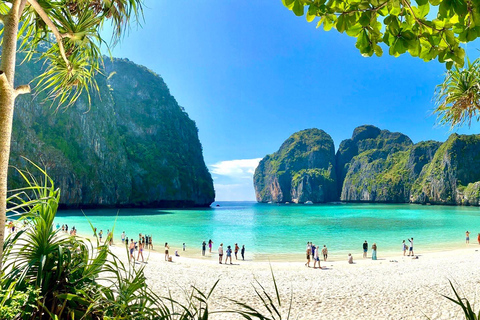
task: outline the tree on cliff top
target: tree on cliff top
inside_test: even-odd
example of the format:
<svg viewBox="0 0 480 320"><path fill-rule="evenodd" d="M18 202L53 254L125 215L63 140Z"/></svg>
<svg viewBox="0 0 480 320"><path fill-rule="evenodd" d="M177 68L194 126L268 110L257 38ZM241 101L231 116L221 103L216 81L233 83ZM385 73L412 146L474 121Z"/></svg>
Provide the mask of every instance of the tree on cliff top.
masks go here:
<svg viewBox="0 0 480 320"><path fill-rule="evenodd" d="M380 44L384 44L388 49L389 54L396 57L407 52L412 56L428 61L436 59L441 63L445 63L448 70L443 83L438 86L436 92L437 106L436 111L440 123L455 126L470 122L473 117L480 121L480 59L472 63L468 62L464 69L465 51L459 44L472 41L480 37L480 1L470 0L403 0L282 0L284 5L298 16L305 15L308 22L312 22L318 17L317 28L321 26L327 31L333 28L340 32L356 38L356 47L363 56L382 55L383 51Z"/></svg>
<svg viewBox="0 0 480 320"><path fill-rule="evenodd" d="M15 98L19 95L30 93L30 84L22 84L15 87L16 52L24 52L27 60L36 57L47 62L45 71L36 80L37 90L46 92L47 97L59 105L71 105L84 91L89 97L89 88L97 88L94 76L99 71L102 61L100 47L103 43L108 47L116 44L132 20L137 23L142 14L142 0L0 0L0 171L0 255L3 247L6 212L7 176ZM114 29L110 46L101 36L100 32L105 23L110 23ZM36 54L41 45L41 53Z"/></svg>

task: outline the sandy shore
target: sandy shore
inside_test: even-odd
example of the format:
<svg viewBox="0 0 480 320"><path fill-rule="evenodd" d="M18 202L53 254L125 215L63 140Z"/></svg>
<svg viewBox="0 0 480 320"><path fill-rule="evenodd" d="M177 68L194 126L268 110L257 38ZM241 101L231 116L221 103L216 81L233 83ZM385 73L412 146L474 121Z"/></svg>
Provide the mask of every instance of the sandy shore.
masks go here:
<svg viewBox="0 0 480 320"><path fill-rule="evenodd" d="M282 309L286 315L291 295L293 295L292 319L462 319L462 313L460 308L440 295L453 295L448 283L449 279L456 283L457 289L472 302L477 301L480 276L480 246L472 244L466 248L443 252L419 254L419 259L413 259L401 256L383 257L376 261L360 258L361 254L354 255L355 264L349 265L346 261L322 262L323 270L304 267L304 262L280 262L234 261L233 265L218 264L216 252L209 258L174 257L172 262L165 262L163 252L144 253L149 262L145 266L145 273L149 284L158 295L167 296L170 291L175 299L182 300L193 285L206 292L219 278L220 281L213 295L210 308L216 310L232 309L233 305L227 298L234 299L260 308L259 301L252 286L256 278L273 296L275 292L270 270L271 266L275 275L282 300ZM241 319L231 314L217 314L212 319ZM119 244L111 249L118 254L124 256L126 250ZM475 311L480 308L479 302Z"/></svg>

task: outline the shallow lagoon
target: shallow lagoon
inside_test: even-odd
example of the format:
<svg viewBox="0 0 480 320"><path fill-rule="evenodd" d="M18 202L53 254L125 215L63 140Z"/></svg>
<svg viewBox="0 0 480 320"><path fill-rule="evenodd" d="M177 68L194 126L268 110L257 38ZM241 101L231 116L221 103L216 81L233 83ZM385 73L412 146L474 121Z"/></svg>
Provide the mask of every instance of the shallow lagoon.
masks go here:
<svg viewBox="0 0 480 320"><path fill-rule="evenodd" d="M376 241L380 256L401 254L401 241L414 236L416 253L445 250L462 247L465 242L465 230L471 231L471 243L477 243L477 235L480 231L480 207L428 206L405 204L398 205L386 204L357 204L291 205L261 204L250 202L215 202L211 208L190 210L152 209L84 210L87 219L80 210L59 211L56 220L60 225L67 223L70 227L75 226L82 235L93 235L87 218L100 230L106 231L115 225L115 243L120 242L120 234L124 231L137 241L139 233L152 235L156 249L163 249L164 242L169 242L173 249L181 249L182 242L186 243L189 255L199 255L202 241L213 240L215 251L221 241L226 245L245 244L248 258L279 260L302 259L307 240L322 246L326 244L332 257L345 257L350 251L357 256L361 255L362 243L367 240L370 246Z"/></svg>

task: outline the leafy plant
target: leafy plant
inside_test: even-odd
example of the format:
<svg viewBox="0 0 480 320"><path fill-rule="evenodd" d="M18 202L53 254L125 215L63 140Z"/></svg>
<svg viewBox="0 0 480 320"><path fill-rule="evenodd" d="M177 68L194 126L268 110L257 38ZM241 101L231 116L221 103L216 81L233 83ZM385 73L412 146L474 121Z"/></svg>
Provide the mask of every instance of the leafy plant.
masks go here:
<svg viewBox="0 0 480 320"><path fill-rule="evenodd" d="M480 311L476 314L473 309L468 299L464 298L461 298L451 281L449 279L449 282L450 286L453 291L455 296L454 298L444 295L443 296L452 302L456 304L461 307L464 313L465 317L466 320L476 320L480 319Z"/></svg>

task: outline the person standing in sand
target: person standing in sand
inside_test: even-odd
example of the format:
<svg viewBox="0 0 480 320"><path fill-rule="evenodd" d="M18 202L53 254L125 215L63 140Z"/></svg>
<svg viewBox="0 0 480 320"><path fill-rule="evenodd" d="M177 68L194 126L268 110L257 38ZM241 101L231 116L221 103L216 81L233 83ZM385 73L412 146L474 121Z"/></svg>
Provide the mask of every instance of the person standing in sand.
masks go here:
<svg viewBox="0 0 480 320"><path fill-rule="evenodd" d="M144 241L140 241L142 242L139 242L139 249L137 257L137 261L139 261L140 255L142 258L142 262L144 262L143 251L144 245L145 245Z"/></svg>
<svg viewBox="0 0 480 320"><path fill-rule="evenodd" d="M310 262L311 250L311 246L309 242L307 242L306 256L307 262L306 261L305 266L310 267Z"/></svg>
<svg viewBox="0 0 480 320"><path fill-rule="evenodd" d="M203 241L202 246L202 256L205 256L206 248L206 243L207 242Z"/></svg>
<svg viewBox="0 0 480 320"><path fill-rule="evenodd" d="M328 250L326 246L325 244L322 250L322 252L324 259L324 261L327 261L328 254Z"/></svg>
<svg viewBox="0 0 480 320"><path fill-rule="evenodd" d="M466 234L466 244L469 244L469 237L470 233L467 229Z"/></svg>
<svg viewBox="0 0 480 320"><path fill-rule="evenodd" d="M480 233L478 233L477 240L480 246Z"/></svg>
<svg viewBox="0 0 480 320"><path fill-rule="evenodd" d="M407 247L405 240L404 239L402 244L403 250L403 256L404 256L406 255Z"/></svg>
<svg viewBox="0 0 480 320"><path fill-rule="evenodd" d="M210 238L208 242L209 248L209 252L211 253L212 252L212 248L213 242Z"/></svg>
<svg viewBox="0 0 480 320"><path fill-rule="evenodd" d="M126 235L124 230L122 234L121 233L121 238L122 244L125 243L125 239Z"/></svg>
<svg viewBox="0 0 480 320"><path fill-rule="evenodd" d="M244 259L245 249L245 245L242 245L241 253L242 259L243 261ZM479 236L480 238L480 233ZM479 242L480 244L480 239Z"/></svg>
<svg viewBox="0 0 480 320"><path fill-rule="evenodd" d="M103 235L103 230L100 230L99 234L100 242L101 244ZM68 231L68 228L67 229Z"/></svg>
<svg viewBox="0 0 480 320"><path fill-rule="evenodd" d="M232 251L231 246L227 246L226 254L226 258L225 263L226 265L229 258L230 260L230 264L234 264L232 262Z"/></svg>
<svg viewBox="0 0 480 320"><path fill-rule="evenodd" d="M367 258L368 247L368 243L366 239L365 242L363 244L363 258Z"/></svg>
<svg viewBox="0 0 480 320"><path fill-rule="evenodd" d="M236 260L238 260L237 255L240 248L239 247L237 243L235 243L235 250L234 251Z"/></svg>
<svg viewBox="0 0 480 320"><path fill-rule="evenodd" d="M413 256L414 256L413 243L413 237L410 239L407 240L410 242L409 248L409 252L408 256L412 255Z"/></svg>
<svg viewBox="0 0 480 320"><path fill-rule="evenodd" d="M316 265L318 261L318 265L321 270L320 261L319 254L317 253L321 250L318 249L316 250L315 251L315 252L313 256L314 264L314 269L316 269Z"/></svg>
<svg viewBox="0 0 480 320"><path fill-rule="evenodd" d="M135 261L134 255L133 254L135 246L134 241L133 243L133 239L130 239L130 244L129 248L130 254L130 259L134 261Z"/></svg>
<svg viewBox="0 0 480 320"><path fill-rule="evenodd" d="M219 259L219 264L222 264L223 254L223 243L221 243L218 249Z"/></svg>
<svg viewBox="0 0 480 320"><path fill-rule="evenodd" d="M169 247L167 241L165 244L165 261L169 261Z"/></svg>
<svg viewBox="0 0 480 320"><path fill-rule="evenodd" d="M377 247L375 242L372 246L372 260L377 260Z"/></svg>

